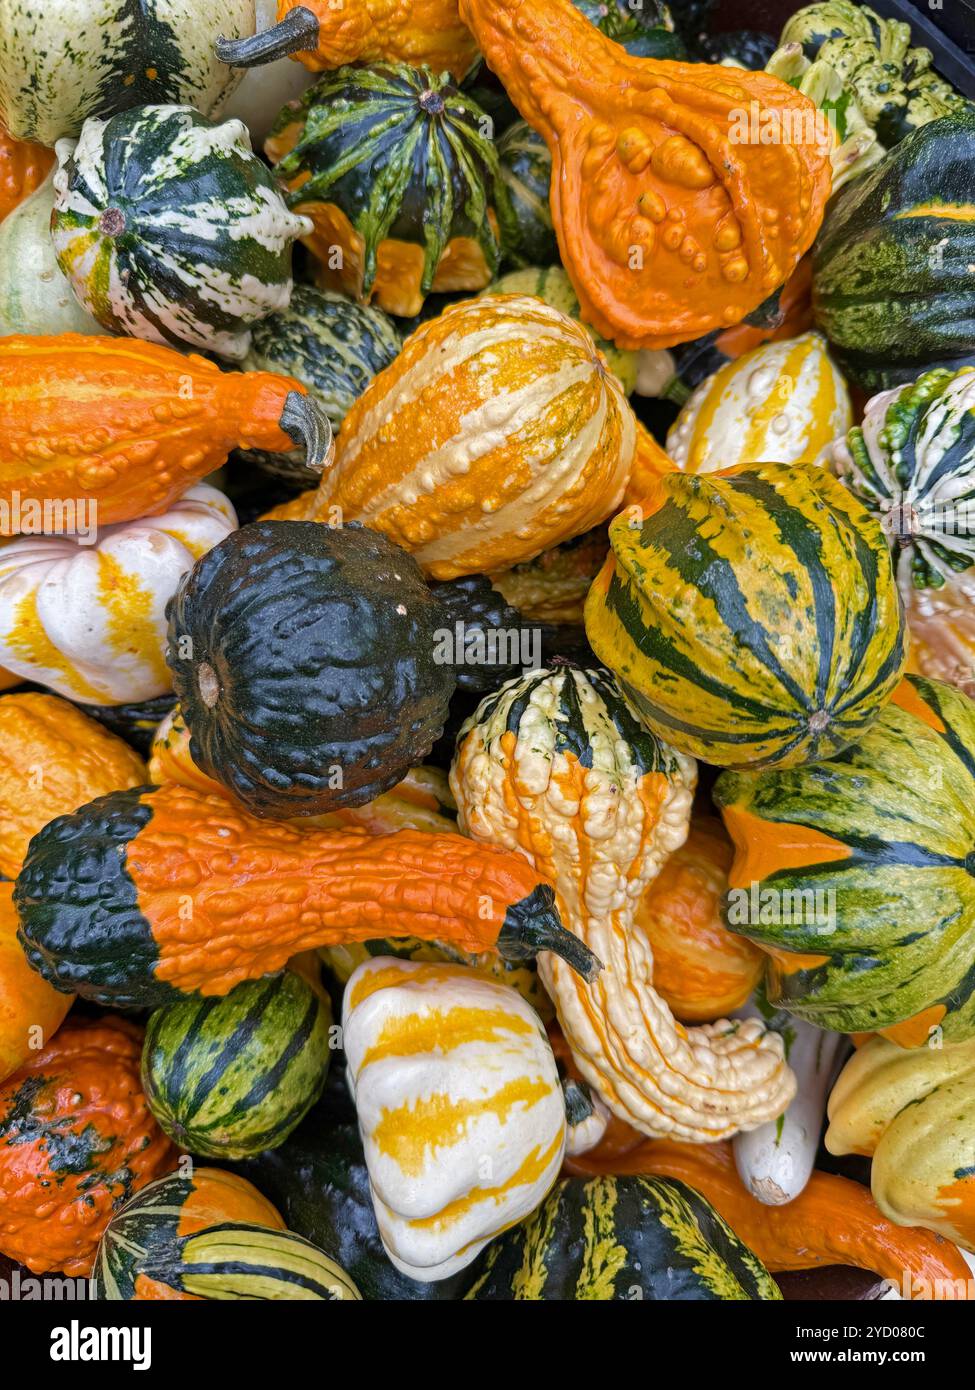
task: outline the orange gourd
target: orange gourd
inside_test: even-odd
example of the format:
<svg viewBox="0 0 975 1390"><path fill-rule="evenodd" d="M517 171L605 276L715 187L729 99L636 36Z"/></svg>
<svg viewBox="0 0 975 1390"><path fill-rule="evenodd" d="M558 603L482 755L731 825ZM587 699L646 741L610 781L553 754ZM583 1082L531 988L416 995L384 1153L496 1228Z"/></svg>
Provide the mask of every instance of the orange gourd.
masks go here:
<svg viewBox="0 0 975 1390"><path fill-rule="evenodd" d="M54 151L33 143L16 140L0 127L0 221L41 184L54 163ZM15 271L12 266L7 273Z"/></svg>
<svg viewBox="0 0 975 1390"><path fill-rule="evenodd" d="M234 41L218 40L217 51L222 60L236 67L253 67L290 55L314 73L347 65L397 61L416 67L428 66L438 73L447 70L458 80L471 68L478 54L475 40L458 15L457 0L278 0L276 25L252 37Z"/></svg>
<svg viewBox="0 0 975 1390"><path fill-rule="evenodd" d="M17 937L18 919L12 900L12 883L0 883L0 1082L24 1064L52 1038L71 1007L72 997L56 990L31 969Z"/></svg>
<svg viewBox="0 0 975 1390"><path fill-rule="evenodd" d="M232 449L242 447L281 452L303 443L310 469L320 469L330 456L331 434L326 418L298 382L274 374L225 372L201 357L143 341L67 334L51 337L14 336L0 339L0 534L38 533L34 508L24 509L24 499L60 510L65 498L96 504L98 526L160 513L205 475L221 466Z"/></svg>
<svg viewBox="0 0 975 1390"><path fill-rule="evenodd" d="M662 474L675 470L676 466L667 454L641 422L637 421L636 447L632 466L623 499L623 508L639 506L653 491L657 481Z"/></svg>
<svg viewBox="0 0 975 1390"><path fill-rule="evenodd" d="M606 37L566 0L460 0L460 14L521 114L544 138L552 156L551 209L561 257L579 300L583 319L621 348L662 348L737 324L785 282L815 237L831 187L831 135L810 101L789 85L763 72L634 58Z"/></svg>
<svg viewBox="0 0 975 1390"><path fill-rule="evenodd" d="M637 927L646 933L653 951L655 988L679 1019L688 1022L704 1022L723 1017L744 1003L762 976L766 956L746 938L731 933L723 924L720 911L734 852L719 820L712 818L693 820L686 842L670 856L640 899L633 918Z"/></svg>
<svg viewBox="0 0 975 1390"><path fill-rule="evenodd" d="M646 1142L623 1153L602 1154L599 1149L565 1160L567 1172L589 1176L602 1173L656 1175L679 1179L703 1194L736 1233L771 1271L800 1270L840 1264L868 1269L892 1281L907 1297L971 1299L971 1273L962 1255L952 1243L927 1230L899 1227L884 1217L866 1188L851 1180L816 1171L800 1195L784 1206L767 1206L749 1194L738 1176L730 1143L696 1146L668 1140Z"/></svg>
<svg viewBox="0 0 975 1390"><path fill-rule="evenodd" d="M78 1020L64 1025L49 1044L0 1086L0 1252L26 1265L34 1273L60 1271L73 1276L88 1276L100 1237L115 1209L147 1183L175 1167L177 1152L150 1114L140 1085L141 1031L125 1019L110 1015L99 1020Z"/></svg>
<svg viewBox="0 0 975 1390"><path fill-rule="evenodd" d="M471 954L493 949L506 958L525 960L539 950L560 954L591 979L601 968L593 953L561 925L552 888L521 856L455 836L408 829L374 836L361 829L307 830L252 817L225 798L170 784L105 796L37 835L15 889L24 945L32 965L54 984L105 1004L155 1007L188 993L224 995L238 983L280 970L291 956L305 950L392 935L448 942Z"/></svg>
<svg viewBox="0 0 975 1390"><path fill-rule="evenodd" d="M18 874L31 838L55 817L66 814L98 796L148 782L145 762L123 741L67 701L52 695L29 692L0 697L0 872L12 878Z"/></svg>

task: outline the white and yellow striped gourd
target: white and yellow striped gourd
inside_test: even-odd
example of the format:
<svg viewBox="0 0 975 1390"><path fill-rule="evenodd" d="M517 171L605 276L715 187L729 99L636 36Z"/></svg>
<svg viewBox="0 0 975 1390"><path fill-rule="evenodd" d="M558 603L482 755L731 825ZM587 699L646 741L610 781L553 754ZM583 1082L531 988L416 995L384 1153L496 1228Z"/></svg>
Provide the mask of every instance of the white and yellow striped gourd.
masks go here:
<svg viewBox="0 0 975 1390"><path fill-rule="evenodd" d="M483 296L459 303L417 328L394 361L373 380L345 416L333 466L309 500L306 516L327 522L356 520L383 533L412 553L426 573L438 579L506 570L594 526L618 509L631 468L636 442L635 420L619 380L608 370L585 327L535 297Z"/></svg>
<svg viewBox="0 0 975 1390"><path fill-rule="evenodd" d="M556 1064L540 1019L515 991L487 980L462 966L378 957L359 965L347 984L343 1007L343 1038L379 1230L389 1258L403 1272L422 1283L439 1280L466 1267L492 1238L527 1215L542 1201L558 1175L566 1143L566 1109Z"/></svg>
<svg viewBox="0 0 975 1390"><path fill-rule="evenodd" d="M824 337L812 331L795 338L764 344L727 363L698 386L684 405L667 438L667 453L679 469L693 473L713 472L746 462L815 463L823 451L853 424L847 385L830 357Z"/></svg>
<svg viewBox="0 0 975 1390"><path fill-rule="evenodd" d="M696 776L696 763L659 742L641 722L607 672L563 667L519 677L485 699L461 730L451 777L461 827L476 839L522 853L555 886L561 919L597 954L604 967L592 984L571 976L549 952L539 956L539 969L580 1072L616 1116L649 1136L705 1143L725 1138L779 1116L792 1098L796 1083L783 1055L782 1039L757 1020L720 1021L693 1028L682 1026L653 987L653 956L649 937L634 918L641 894L686 837Z"/></svg>
<svg viewBox="0 0 975 1390"><path fill-rule="evenodd" d="M164 514L99 528L95 539L86 529L74 534L23 535L0 548L0 665L76 701L107 705L148 700L172 688L165 656L167 635L166 606L181 578L201 556L237 528L237 517L229 500L215 488L202 484L193 487Z"/></svg>

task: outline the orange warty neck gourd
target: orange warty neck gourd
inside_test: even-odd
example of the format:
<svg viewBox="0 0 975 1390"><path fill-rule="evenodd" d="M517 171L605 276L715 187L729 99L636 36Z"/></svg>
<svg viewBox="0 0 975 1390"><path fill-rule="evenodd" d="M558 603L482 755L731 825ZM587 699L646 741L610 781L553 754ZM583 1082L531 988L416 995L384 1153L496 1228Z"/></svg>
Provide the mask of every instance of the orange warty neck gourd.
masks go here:
<svg viewBox="0 0 975 1390"><path fill-rule="evenodd" d="M0 534L14 534L22 508L14 504L13 493L40 503L80 497L97 503L99 526L159 513L203 477L222 465L232 449L239 447L284 452L299 444L305 446L309 468L320 469L331 458L331 432L325 417L297 381L268 373L225 372L204 358L138 340L66 334L51 337L11 336L0 340L0 501L7 501Z"/></svg>
<svg viewBox="0 0 975 1390"><path fill-rule="evenodd" d="M568 0L460 0L460 14L521 114L543 136L552 156L551 207L561 258L576 291L584 320L622 348L662 348L735 325L783 284L815 237L831 187L830 138L809 99L768 73L632 57L597 30ZM776 127L777 143L762 143L752 123Z"/></svg>
<svg viewBox="0 0 975 1390"><path fill-rule="evenodd" d="M58 987L105 1003L154 1007L187 994L224 995L237 983L279 970L292 955L310 949L392 935L448 942L472 953L494 948L507 958L526 959L540 949L562 954L592 979L600 963L560 922L551 886L520 856L460 837L408 829L376 836L362 830L305 830L254 818L225 799L173 784L108 795L47 826L35 839L15 889L23 943L32 966Z"/></svg>
<svg viewBox="0 0 975 1390"><path fill-rule="evenodd" d="M679 1179L703 1194L738 1235L771 1271L801 1270L840 1264L871 1270L904 1289L909 1279L912 1298L968 1298L972 1275L961 1253L952 1243L924 1228L903 1228L884 1218L866 1187L848 1179L817 1171L799 1196L784 1206L766 1206L747 1192L736 1170L730 1143L696 1146L667 1140L648 1141L626 1152L601 1155L598 1150L565 1160L568 1173L588 1176L599 1173L656 1175Z"/></svg>

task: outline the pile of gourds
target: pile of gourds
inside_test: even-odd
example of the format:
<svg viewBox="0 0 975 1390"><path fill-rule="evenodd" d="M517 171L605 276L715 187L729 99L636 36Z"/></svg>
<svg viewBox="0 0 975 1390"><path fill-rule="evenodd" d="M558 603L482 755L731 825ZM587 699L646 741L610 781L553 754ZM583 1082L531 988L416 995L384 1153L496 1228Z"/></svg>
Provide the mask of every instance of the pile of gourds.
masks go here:
<svg viewBox="0 0 975 1390"><path fill-rule="evenodd" d="M98 1299L780 1299L793 1271L849 1264L913 1297L973 1297L966 1252L975 1252L975 255L975 108L942 80L905 26L845 0L809 4L777 36L708 33L707 7L580 0L354 0L155 4L134 18L112 0L0 6L0 1247L31 1272L90 1277ZM869 1157L869 1185L823 1167L827 1153Z"/></svg>

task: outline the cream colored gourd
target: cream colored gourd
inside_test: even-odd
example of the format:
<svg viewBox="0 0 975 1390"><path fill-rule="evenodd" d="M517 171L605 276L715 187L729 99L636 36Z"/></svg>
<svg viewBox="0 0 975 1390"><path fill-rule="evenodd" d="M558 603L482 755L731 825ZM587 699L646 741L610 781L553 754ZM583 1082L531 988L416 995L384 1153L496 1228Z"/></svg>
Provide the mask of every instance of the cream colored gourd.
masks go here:
<svg viewBox="0 0 975 1390"><path fill-rule="evenodd" d="M343 1002L343 1038L379 1230L387 1253L398 1269L422 1283L441 1279L466 1267L493 1237L531 1212L541 1202L558 1175L567 1139L565 1104L555 1061L540 1019L516 992L482 978L462 966L378 957L360 965L348 982Z"/></svg>
<svg viewBox="0 0 975 1390"><path fill-rule="evenodd" d="M147 700L172 688L165 656L167 635L166 606L181 578L201 556L237 528L236 514L226 496L202 483L192 488L163 514L90 530L97 518L75 511L75 534L46 535L24 534L0 548L0 665L72 699L94 704L114 704Z"/></svg>
<svg viewBox="0 0 975 1390"><path fill-rule="evenodd" d="M722 366L693 392L668 433L666 451L678 468L690 473L705 473L751 462L814 463L831 442L852 425L851 405L845 382L830 357L824 337L810 331L798 337L764 344Z"/></svg>
<svg viewBox="0 0 975 1390"><path fill-rule="evenodd" d="M103 336L105 330L79 304L69 283L58 266L50 231L50 224L54 198L53 169L44 181L0 223L0 337L13 334L52 335L69 332Z"/></svg>
<svg viewBox="0 0 975 1390"><path fill-rule="evenodd" d="M541 955L539 968L580 1072L617 1117L647 1135L705 1143L773 1119L784 1110L794 1093L794 1079L784 1059L782 1039L758 1021L720 1021L692 1029L679 1024L653 987L653 958L649 940L633 919L640 895L687 833L696 772L694 761L664 746L644 727L607 672L563 666L513 680L483 702L461 730L451 776L461 827L474 838L521 852L556 888L562 920L598 955L604 966L593 985L574 982L551 955Z"/></svg>

